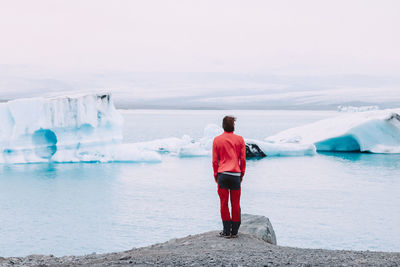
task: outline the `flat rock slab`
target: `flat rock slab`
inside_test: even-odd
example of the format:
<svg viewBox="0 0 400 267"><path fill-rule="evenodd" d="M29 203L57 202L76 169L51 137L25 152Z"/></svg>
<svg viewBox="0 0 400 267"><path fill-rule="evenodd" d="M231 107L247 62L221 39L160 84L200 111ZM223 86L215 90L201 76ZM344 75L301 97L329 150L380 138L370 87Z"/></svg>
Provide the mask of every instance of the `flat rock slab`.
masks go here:
<svg viewBox="0 0 400 267"><path fill-rule="evenodd" d="M246 234L240 234L237 238L229 239L218 237L218 230L173 240L167 242L123 252L96 255L56 257L39 255L34 255L21 258L0 258L0 266L133 266L150 266L154 265L167 266L208 266L212 265L223 266L337 266L400 266L400 253L325 250L319 249L304 249L278 246L272 245L252 235Z"/></svg>

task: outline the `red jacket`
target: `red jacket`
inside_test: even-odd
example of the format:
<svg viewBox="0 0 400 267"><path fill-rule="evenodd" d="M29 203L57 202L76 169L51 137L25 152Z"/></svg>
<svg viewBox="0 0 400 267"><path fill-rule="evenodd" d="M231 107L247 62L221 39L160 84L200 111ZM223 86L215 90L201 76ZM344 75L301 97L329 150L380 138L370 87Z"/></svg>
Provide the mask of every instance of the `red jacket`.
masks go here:
<svg viewBox="0 0 400 267"><path fill-rule="evenodd" d="M216 178L218 173L225 172L240 172L242 178L245 174L246 162L246 148L245 143L243 137L237 135L232 132L224 132L224 133L214 138L213 143L212 161L214 173L214 177Z"/></svg>

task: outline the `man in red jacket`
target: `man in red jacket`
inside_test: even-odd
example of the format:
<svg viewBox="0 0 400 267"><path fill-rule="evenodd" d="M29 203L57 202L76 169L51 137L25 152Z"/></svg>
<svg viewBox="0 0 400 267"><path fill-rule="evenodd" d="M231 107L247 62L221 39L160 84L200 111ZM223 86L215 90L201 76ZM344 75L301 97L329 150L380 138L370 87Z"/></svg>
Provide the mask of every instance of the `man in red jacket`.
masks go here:
<svg viewBox="0 0 400 267"><path fill-rule="evenodd" d="M242 179L245 173L246 163L246 148L244 140L241 136L234 134L235 124L236 118L231 116L225 116L222 124L224 131L224 133L214 138L213 144L212 161L215 181L218 185L218 192L220 199L221 216L223 223L223 230L220 234L220 236L227 237L237 237L238 230L240 226L241 218L240 204L241 186ZM230 195L232 218L231 218L228 205L229 195Z"/></svg>

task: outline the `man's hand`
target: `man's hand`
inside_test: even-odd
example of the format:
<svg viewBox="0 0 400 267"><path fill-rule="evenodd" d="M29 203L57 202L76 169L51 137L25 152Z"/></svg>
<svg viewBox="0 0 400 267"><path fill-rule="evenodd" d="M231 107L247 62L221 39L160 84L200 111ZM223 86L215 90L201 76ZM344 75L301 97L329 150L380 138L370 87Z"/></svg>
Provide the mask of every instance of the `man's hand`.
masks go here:
<svg viewBox="0 0 400 267"><path fill-rule="evenodd" d="M216 183L218 184L218 178L216 174L214 177Z"/></svg>

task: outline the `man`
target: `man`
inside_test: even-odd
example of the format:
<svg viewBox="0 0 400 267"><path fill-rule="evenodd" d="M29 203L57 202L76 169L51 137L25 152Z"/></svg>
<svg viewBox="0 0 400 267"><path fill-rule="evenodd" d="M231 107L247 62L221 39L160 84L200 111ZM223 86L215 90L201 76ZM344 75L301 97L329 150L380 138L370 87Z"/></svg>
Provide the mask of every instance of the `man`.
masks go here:
<svg viewBox="0 0 400 267"><path fill-rule="evenodd" d="M241 184L245 172L246 164L246 148L243 137L234 134L236 117L226 116L223 119L222 126L224 130L224 133L214 138L213 143L212 161L215 181L218 185L218 192L220 199L220 209L223 226L223 230L219 235L223 237L237 237L239 226L240 228L241 216L240 206ZM229 194L230 195L232 218L231 218L228 205Z"/></svg>

